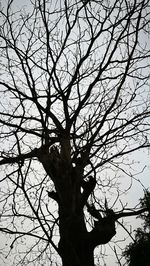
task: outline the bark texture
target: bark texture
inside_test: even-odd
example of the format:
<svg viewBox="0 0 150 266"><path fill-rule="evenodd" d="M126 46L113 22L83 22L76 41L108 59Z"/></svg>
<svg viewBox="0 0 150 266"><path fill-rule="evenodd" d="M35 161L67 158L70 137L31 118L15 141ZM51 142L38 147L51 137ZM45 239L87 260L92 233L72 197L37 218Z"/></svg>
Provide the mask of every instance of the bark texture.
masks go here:
<svg viewBox="0 0 150 266"><path fill-rule="evenodd" d="M94 266L94 250L97 245L106 244L115 234L115 220L110 213L105 217L102 218L100 214L97 220L94 224L94 227L91 232L88 232L86 226L84 218L84 213L83 209L87 202L89 196L95 188L96 182L94 178L90 175L85 181L83 173L84 165L84 160L79 163L72 163L70 153L69 142L66 141L66 146L63 140L61 150L60 152L57 147L53 147L50 149L42 149L39 155L39 159L43 165L47 173L51 178L55 185L56 192L52 191L47 193L50 197L57 201L59 208L59 222L60 240L58 249L61 257L63 266ZM88 212L92 215L92 212Z"/></svg>

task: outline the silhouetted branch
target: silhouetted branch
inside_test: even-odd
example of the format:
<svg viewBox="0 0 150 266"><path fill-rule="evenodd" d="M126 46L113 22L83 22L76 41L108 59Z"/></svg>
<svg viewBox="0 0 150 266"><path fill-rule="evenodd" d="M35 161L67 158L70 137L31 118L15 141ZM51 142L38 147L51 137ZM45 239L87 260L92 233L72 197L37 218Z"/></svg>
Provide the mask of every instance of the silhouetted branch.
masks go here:
<svg viewBox="0 0 150 266"><path fill-rule="evenodd" d="M140 215L141 214L149 210L146 208L142 208L142 209L135 211L137 210L135 210L128 212L122 212L117 214L116 212L115 216L115 220L119 219L123 217L127 217Z"/></svg>

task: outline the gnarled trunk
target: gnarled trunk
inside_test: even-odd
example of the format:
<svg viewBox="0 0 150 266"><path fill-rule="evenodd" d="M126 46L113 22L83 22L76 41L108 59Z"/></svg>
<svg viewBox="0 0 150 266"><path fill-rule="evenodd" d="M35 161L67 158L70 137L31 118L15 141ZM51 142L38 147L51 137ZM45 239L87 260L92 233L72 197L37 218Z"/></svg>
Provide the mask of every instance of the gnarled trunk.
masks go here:
<svg viewBox="0 0 150 266"><path fill-rule="evenodd" d="M59 249L60 255L62 259L63 266L82 266L80 265L89 266L94 266L94 251L95 247L99 245L108 243L115 234L116 233L115 228L115 221L109 217L105 217L95 223L95 225L92 231L88 232L86 228L84 219L84 215L82 212L80 215L74 214L69 215L71 216L63 216L63 212L62 214L60 210L60 226L59 224L60 232L60 236Z"/></svg>
<svg viewBox="0 0 150 266"><path fill-rule="evenodd" d="M39 155L39 159L42 163L46 171L49 175L53 181L55 185L56 192L53 191L49 192L49 196L57 201L59 208L59 226L60 236L59 249L59 253L62 259L63 266L94 266L94 250L97 245L104 244L108 243L115 234L115 220L110 212L110 215L102 218L101 215L98 215L98 220L99 221L95 222L93 230L90 232L87 231L84 218L84 207L87 203L88 198L94 189L96 184L96 180L90 175L85 181L83 174L83 170L84 168L82 164L78 165L76 161L75 167L71 162L70 157L69 145L67 140L65 147L65 143L63 140L62 145L62 151L60 154L57 147L53 147L49 150L50 149L42 149ZM92 215L92 211L90 214Z"/></svg>
<svg viewBox="0 0 150 266"><path fill-rule="evenodd" d="M76 215L71 215L70 217L63 219L60 214L60 238L59 249L62 260L63 266L94 266L94 254L93 256L94 247L90 245L89 236L89 234L86 229L84 219L83 213L78 216Z"/></svg>

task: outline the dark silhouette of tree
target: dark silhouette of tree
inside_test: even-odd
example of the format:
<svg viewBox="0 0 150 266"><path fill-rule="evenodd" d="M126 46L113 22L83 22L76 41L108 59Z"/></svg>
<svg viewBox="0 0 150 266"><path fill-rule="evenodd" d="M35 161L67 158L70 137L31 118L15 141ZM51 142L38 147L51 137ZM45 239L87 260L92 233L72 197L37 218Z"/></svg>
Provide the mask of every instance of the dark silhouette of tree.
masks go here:
<svg viewBox="0 0 150 266"><path fill-rule="evenodd" d="M141 200L141 205L147 207L148 211L147 213L140 215L140 219L141 217L144 221L143 228L138 228L136 231L135 236L135 240L134 242L129 244L124 253L128 263L128 265L133 266L138 266L142 265L149 266L150 264L150 192L146 191L144 199Z"/></svg>
<svg viewBox="0 0 150 266"><path fill-rule="evenodd" d="M1 217L0 229L2 233L12 237L10 247L12 254L14 249L16 254L13 265L43 265L43 261L55 261L56 253L60 255L63 266L94 265L94 257L93 253L96 246L108 243L116 233L115 222L122 217L139 214L147 209L127 211L123 205L120 211L114 211L114 205L110 198L104 196L105 188L116 191L116 202L122 192L119 189L118 179L121 171L126 172L125 160L127 155L140 149L149 147L149 122L150 112L148 78L148 65L149 51L147 46L148 30L149 1L144 0L120 1L84 1L72 0L54 1L38 0L27 2L27 7L19 11L18 2L14 0L8 0L1 9L0 48L0 127L1 131L0 142L1 189L0 193ZM103 174L106 169L106 175Z"/></svg>

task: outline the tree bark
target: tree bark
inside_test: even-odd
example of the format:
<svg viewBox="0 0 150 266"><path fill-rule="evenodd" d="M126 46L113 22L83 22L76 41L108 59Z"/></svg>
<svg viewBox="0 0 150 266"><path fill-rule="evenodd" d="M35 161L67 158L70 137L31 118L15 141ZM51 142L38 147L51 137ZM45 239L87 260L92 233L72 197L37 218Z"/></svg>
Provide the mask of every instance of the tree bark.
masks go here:
<svg viewBox="0 0 150 266"><path fill-rule="evenodd" d="M110 217L105 217L95 223L93 230L90 232L87 231L84 219L84 215L83 213L79 215L74 214L67 217L62 215L60 211L60 223L59 227L60 229L60 233L59 252L62 259L63 266L82 266L80 265L89 266L94 266L94 251L95 247L99 245L108 243L111 239L116 233L115 228L115 220Z"/></svg>
<svg viewBox="0 0 150 266"><path fill-rule="evenodd" d="M97 222L95 222L93 230L89 233L87 230L84 218L84 207L87 203L88 198L94 189L96 184L96 180L91 176L90 176L84 180L82 166L75 164L75 166L72 165L69 154L68 142L66 142L66 148L63 141L62 147L63 147L63 152L59 153L57 147L53 147L49 150L41 150L39 158L42 163L44 168L49 175L53 181L55 185L56 192L52 191L47 193L50 197L56 200L59 206L59 224L60 240L58 249L61 257L63 266L94 266L94 250L97 245L104 244L108 243L115 234L115 221L112 215L104 217L100 217Z"/></svg>
<svg viewBox="0 0 150 266"><path fill-rule="evenodd" d="M84 219L83 213L78 216L77 215L73 215L67 218L63 218L60 214L60 236L59 249L62 260L63 266L94 266L94 247L91 246L88 237L89 239L89 234L86 229Z"/></svg>

